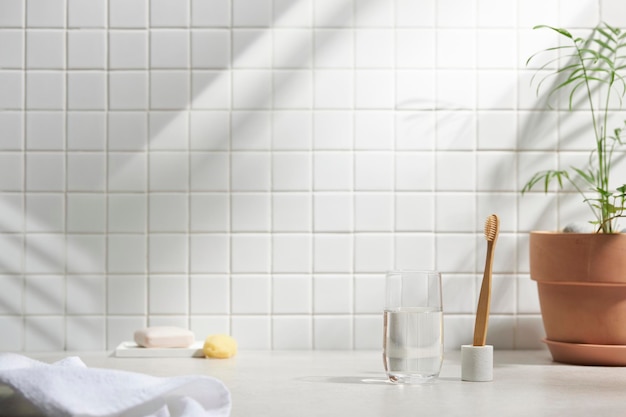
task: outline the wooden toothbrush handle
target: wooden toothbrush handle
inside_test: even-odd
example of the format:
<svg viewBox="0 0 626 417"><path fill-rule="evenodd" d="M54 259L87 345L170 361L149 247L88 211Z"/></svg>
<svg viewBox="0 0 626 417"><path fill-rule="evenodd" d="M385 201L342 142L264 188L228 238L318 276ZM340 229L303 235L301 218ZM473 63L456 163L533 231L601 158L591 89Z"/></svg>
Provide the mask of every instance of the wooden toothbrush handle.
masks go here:
<svg viewBox="0 0 626 417"><path fill-rule="evenodd" d="M488 242L486 260L484 272L478 303L475 321L473 343L474 346L483 346L486 344L486 340L491 300L492 274L494 246L494 242Z"/></svg>

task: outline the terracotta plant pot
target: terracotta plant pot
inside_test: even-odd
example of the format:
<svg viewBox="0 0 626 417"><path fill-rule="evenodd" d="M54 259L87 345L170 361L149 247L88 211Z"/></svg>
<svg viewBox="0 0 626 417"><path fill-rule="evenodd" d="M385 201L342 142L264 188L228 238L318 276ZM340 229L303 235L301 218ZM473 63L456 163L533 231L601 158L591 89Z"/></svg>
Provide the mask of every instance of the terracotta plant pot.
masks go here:
<svg viewBox="0 0 626 417"><path fill-rule="evenodd" d="M530 277L537 282L542 317L547 338L546 342L555 360L563 362L596 365L626 365L626 234L588 234L541 232L532 232L530 236ZM591 358L572 356L572 349L582 354L593 349L594 353ZM563 349L570 354L563 355Z"/></svg>

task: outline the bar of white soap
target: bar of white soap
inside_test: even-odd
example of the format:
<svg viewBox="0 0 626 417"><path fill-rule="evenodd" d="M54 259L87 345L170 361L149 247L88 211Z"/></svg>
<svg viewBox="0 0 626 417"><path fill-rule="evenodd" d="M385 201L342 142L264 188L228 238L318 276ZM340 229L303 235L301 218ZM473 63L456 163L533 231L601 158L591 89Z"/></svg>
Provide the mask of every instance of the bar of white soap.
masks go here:
<svg viewBox="0 0 626 417"><path fill-rule="evenodd" d="M148 348L184 348L189 346L194 343L195 339L194 333L187 329L171 326L157 326L153 327L149 327L139 330L134 333L134 341L140 346Z"/></svg>

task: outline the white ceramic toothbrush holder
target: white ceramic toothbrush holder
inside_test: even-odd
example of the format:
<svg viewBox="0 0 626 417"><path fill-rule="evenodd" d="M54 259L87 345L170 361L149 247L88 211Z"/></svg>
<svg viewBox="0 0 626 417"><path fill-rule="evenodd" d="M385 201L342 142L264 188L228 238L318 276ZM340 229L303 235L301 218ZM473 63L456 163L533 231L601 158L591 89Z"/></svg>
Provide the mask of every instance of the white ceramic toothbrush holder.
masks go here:
<svg viewBox="0 0 626 417"><path fill-rule="evenodd" d="M493 346L491 345L478 346L468 345L462 345L461 350L461 378L463 381L478 382L487 382L493 380Z"/></svg>

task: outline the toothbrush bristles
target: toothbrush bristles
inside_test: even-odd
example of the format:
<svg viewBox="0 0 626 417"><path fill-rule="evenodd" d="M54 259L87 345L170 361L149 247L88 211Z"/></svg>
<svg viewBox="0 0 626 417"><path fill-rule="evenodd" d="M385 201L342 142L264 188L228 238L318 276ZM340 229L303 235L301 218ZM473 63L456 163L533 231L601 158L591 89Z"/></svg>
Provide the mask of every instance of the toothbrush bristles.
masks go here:
<svg viewBox="0 0 626 417"><path fill-rule="evenodd" d="M499 221L498 217L494 214L492 214L486 219L484 229L484 233L486 240L491 242L495 240L497 236L499 227Z"/></svg>

